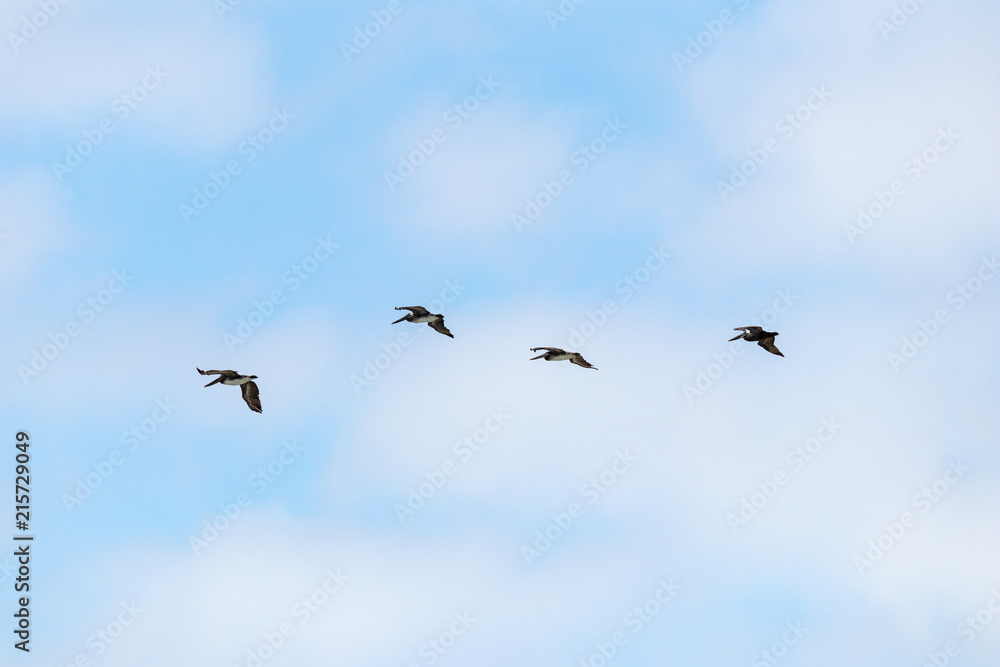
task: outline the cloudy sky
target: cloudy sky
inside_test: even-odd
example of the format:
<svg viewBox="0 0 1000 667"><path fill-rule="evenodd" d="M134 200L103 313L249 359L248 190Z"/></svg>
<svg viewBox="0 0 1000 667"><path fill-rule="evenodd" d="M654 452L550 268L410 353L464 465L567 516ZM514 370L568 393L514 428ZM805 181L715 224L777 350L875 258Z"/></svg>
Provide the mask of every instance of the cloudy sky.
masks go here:
<svg viewBox="0 0 1000 667"><path fill-rule="evenodd" d="M845 665L994 667L1000 657L1000 518L997 398L1000 235L996 157L1000 152L1000 6L988 0L623 2L520 0L490 2L154 0L145 3L12 0L0 8L0 423L5 444L0 477L6 524L0 571L4 665L297 666ZM31 534L29 655L15 648L15 535ZM195 367L257 374L264 413L249 412L235 387L205 385ZM15 433L29 434L30 524L14 527ZM421 325L390 323L410 304L444 314L454 340ZM537 345L579 350L599 371L529 359ZM730 336L749 323L777 331L783 358Z"/></svg>

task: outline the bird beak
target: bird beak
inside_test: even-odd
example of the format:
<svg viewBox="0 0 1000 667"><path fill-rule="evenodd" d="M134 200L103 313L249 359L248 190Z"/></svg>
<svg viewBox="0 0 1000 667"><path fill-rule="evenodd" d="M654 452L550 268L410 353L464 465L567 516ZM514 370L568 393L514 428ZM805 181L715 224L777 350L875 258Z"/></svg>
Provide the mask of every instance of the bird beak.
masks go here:
<svg viewBox="0 0 1000 667"><path fill-rule="evenodd" d="M535 360L543 358L546 355L544 354L537 356L530 359L531 360Z"/></svg>
<svg viewBox="0 0 1000 667"><path fill-rule="evenodd" d="M407 316L405 316L391 323L393 324L401 322L405 320L406 320Z"/></svg>

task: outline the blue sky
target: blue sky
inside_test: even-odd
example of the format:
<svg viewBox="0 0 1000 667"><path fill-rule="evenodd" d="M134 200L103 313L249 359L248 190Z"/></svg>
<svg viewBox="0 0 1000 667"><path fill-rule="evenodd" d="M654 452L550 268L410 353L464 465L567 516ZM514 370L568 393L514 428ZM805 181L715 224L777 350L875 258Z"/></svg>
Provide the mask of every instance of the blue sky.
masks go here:
<svg viewBox="0 0 1000 667"><path fill-rule="evenodd" d="M995 665L1000 654L996 409L998 263L998 7L983 0L952 2L467 2L255 2L14 2L0 10L0 328L0 418L9 447L0 492L12 497L15 432L31 434L31 654L4 645L4 664L73 665L743 665ZM205 385L195 366L257 374L264 413L250 413L235 388ZM444 314L454 340L421 325L391 324L402 305L424 305ZM776 331L784 359L744 342L728 343L733 327L754 323ZM537 345L580 350L600 371L528 359ZM0 556L1 604L13 628L13 558Z"/></svg>

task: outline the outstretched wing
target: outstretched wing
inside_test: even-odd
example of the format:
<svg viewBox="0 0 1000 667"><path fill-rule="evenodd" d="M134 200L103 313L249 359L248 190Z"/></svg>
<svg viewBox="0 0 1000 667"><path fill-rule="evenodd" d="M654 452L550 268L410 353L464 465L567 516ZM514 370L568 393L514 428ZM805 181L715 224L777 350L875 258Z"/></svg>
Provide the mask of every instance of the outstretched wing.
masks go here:
<svg viewBox="0 0 1000 667"><path fill-rule="evenodd" d="M242 397L252 411L259 413L262 413L261 403L259 397L259 391L258 387L252 380L241 385Z"/></svg>
<svg viewBox="0 0 1000 667"><path fill-rule="evenodd" d="M423 307L417 306L413 307L396 307L395 310L407 310L411 311L414 316L425 316L430 314L428 310Z"/></svg>
<svg viewBox="0 0 1000 667"><path fill-rule="evenodd" d="M565 354L564 350L558 348L546 347L537 347L535 348L531 348L530 351L535 352L541 350L545 350L554 354Z"/></svg>
<svg viewBox="0 0 1000 667"><path fill-rule="evenodd" d="M737 331L742 331L742 333L738 335L733 338L729 339L729 342L745 337L749 335L758 333L763 331L762 327L758 326L750 326L746 327L737 327L733 329Z"/></svg>
<svg viewBox="0 0 1000 667"><path fill-rule="evenodd" d="M439 332L452 338L455 338L452 334L447 328L444 323L444 317L428 322L428 325L435 330Z"/></svg>
<svg viewBox="0 0 1000 667"><path fill-rule="evenodd" d="M585 368L591 368L597 371L597 368L593 366L588 362L578 353L569 358L572 363Z"/></svg>
<svg viewBox="0 0 1000 667"><path fill-rule="evenodd" d="M207 387L219 382L220 382L228 377L232 377L238 374L234 371L230 370L214 370L204 371L196 367L199 373L203 375L219 375L212 381L204 386Z"/></svg>
<svg viewBox="0 0 1000 667"><path fill-rule="evenodd" d="M774 344L774 337L768 337L761 340L757 344L769 352L776 355L780 356L784 356L780 351Z"/></svg>

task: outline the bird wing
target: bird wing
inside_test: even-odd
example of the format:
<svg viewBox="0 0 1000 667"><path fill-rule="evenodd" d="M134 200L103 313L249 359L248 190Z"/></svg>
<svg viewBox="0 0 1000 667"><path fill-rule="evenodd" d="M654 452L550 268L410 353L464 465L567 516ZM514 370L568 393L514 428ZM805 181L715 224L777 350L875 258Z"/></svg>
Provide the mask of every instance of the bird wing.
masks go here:
<svg viewBox="0 0 1000 667"><path fill-rule="evenodd" d="M258 387L252 380L241 385L242 397L252 411L259 413L262 413L261 403L259 397L259 391Z"/></svg>
<svg viewBox="0 0 1000 667"><path fill-rule="evenodd" d="M444 323L443 317L442 317L435 320L428 322L428 325L435 330L441 333L450 337L455 338L452 334L447 328Z"/></svg>
<svg viewBox="0 0 1000 667"><path fill-rule="evenodd" d="M773 354L780 356L784 356L780 351L774 344L774 337L769 337L758 341L758 345L762 347Z"/></svg>
<svg viewBox="0 0 1000 667"><path fill-rule="evenodd" d="M413 307L396 307L395 310L407 310L411 311L414 316L423 316L431 314L426 308L418 306Z"/></svg>
<svg viewBox="0 0 1000 667"><path fill-rule="evenodd" d="M565 354L564 350L558 348L546 347L537 347L535 348L531 348L530 351L535 352L541 350L545 350L554 354Z"/></svg>
<svg viewBox="0 0 1000 667"><path fill-rule="evenodd" d="M593 366L588 362L578 353L570 358L571 363L572 363L585 368L592 368L596 370L598 369Z"/></svg>
<svg viewBox="0 0 1000 667"><path fill-rule="evenodd" d="M763 331L763 328L759 326L749 326L745 327L737 327L733 330L741 330L747 333L755 333Z"/></svg>
<svg viewBox="0 0 1000 667"><path fill-rule="evenodd" d="M214 370L204 371L196 367L199 373L203 375L218 375L218 377L204 386L207 387L222 381L223 380L238 375L235 371L229 370Z"/></svg>

